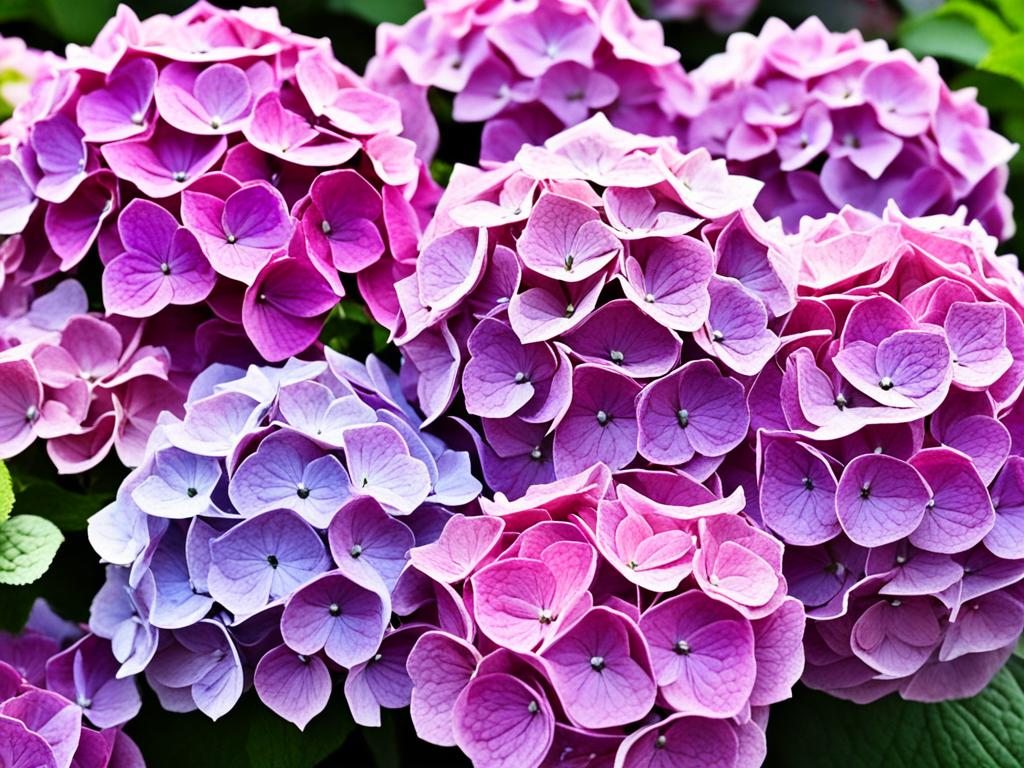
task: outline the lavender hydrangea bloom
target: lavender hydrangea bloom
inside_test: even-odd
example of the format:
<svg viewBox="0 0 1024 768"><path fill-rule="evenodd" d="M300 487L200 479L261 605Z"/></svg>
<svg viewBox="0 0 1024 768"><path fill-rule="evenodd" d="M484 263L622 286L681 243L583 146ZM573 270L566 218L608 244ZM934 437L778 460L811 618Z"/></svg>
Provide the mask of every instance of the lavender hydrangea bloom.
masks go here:
<svg viewBox="0 0 1024 768"><path fill-rule="evenodd" d="M699 151L683 156L672 140L625 133L600 115L550 138L543 146L524 146L513 161L484 172L460 167L429 228L415 273L397 286L402 315L396 339L418 374L417 394L423 407L452 409L459 391L472 420L465 424L480 453L484 475L494 490L521 496L531 483L575 474L600 461L615 470L649 464L710 472L747 437L749 421L742 379L757 374L781 344L775 329L795 304L796 259L780 230L761 221L751 206L759 185L754 180L726 174L724 164ZM468 333L467 343L455 354L446 339Z"/></svg>
<svg viewBox="0 0 1024 768"><path fill-rule="evenodd" d="M690 119L685 146L706 148L715 156L728 159L731 169L766 181L755 205L767 217L780 216L788 230L797 230L801 216L820 216L848 204L880 215L891 198L909 215L950 214L965 204L970 219L980 221L988 232L1004 240L1012 235L1014 226L1006 193L1007 164L1017 147L989 128L988 113L968 90L952 91L941 78L935 60L916 61L906 50L892 50L878 40L864 41L859 31L830 32L818 18L812 16L793 30L776 17L768 20L757 36L736 32L723 53L712 56L691 74L700 105L689 95L685 102ZM727 4L668 0L654 4L665 15L703 5L712 13ZM740 10L750 3L728 3Z"/></svg>
<svg viewBox="0 0 1024 768"><path fill-rule="evenodd" d="M411 682L411 713L418 736L434 744L458 746L478 767L553 766L577 748L615 765L652 765L644 750L661 755L672 732L671 754L714 755L715 765L758 766L764 758L763 715L769 705L788 696L803 667L804 610L798 600L785 595L780 543L742 517L708 504L714 494L682 475L651 471L612 472L600 464L584 472L533 488L520 500L481 500L483 517L451 516L437 541L414 548L395 595L426 579L466 597L477 629L476 636L441 627L420 635L405 666ZM693 731L675 726L679 719L708 724ZM672 501L661 502L665 488L672 488ZM637 734L654 734L639 744Z"/></svg>
<svg viewBox="0 0 1024 768"><path fill-rule="evenodd" d="M931 701L974 694L988 682L1024 627L1020 603L1020 548L1013 542L1018 531L1019 398L1024 385L1024 368L1016 361L1024 346L1024 281L1014 262L995 255L995 239L961 215L911 219L891 203L881 218L849 209L805 225L792 241L800 256L798 305L779 327L781 346L746 394L753 424L762 425L756 449L762 523L787 543L783 568L792 593L806 605L808 616L806 684L855 701L871 701L894 691L908 699ZM984 620L991 630L975 632Z"/></svg>
<svg viewBox="0 0 1024 768"><path fill-rule="evenodd" d="M94 631L112 640L111 669L119 675L143 672L165 707L177 711L200 710L216 720L234 708L250 676L266 706L302 728L327 705L333 669L350 669L345 691L357 716L373 722L380 710L408 705L408 684L403 681L405 658L418 634L409 634L421 617L455 626L437 615L446 611L465 627L470 619L458 595L424 600L414 587L400 586L411 548L433 543L454 511L473 512L482 486L471 476L469 456L448 448L442 438L421 430L422 419L403 394L403 380L372 357L365 365L329 351L325 360L288 362L283 367L215 368L197 378L182 419L165 414L152 434L142 463L126 480L115 502L90 521L90 541L110 563L106 583L91 608ZM404 617L401 630L392 627L392 611Z"/></svg>

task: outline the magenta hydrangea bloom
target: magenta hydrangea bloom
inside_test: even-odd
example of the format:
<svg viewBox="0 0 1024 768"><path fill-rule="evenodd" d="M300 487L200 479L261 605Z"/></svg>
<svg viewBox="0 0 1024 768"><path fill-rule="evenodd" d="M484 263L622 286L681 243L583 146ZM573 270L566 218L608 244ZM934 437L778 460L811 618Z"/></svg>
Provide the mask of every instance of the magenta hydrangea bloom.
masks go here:
<svg viewBox="0 0 1024 768"><path fill-rule="evenodd" d="M430 743L458 747L481 768L556 765L570 749L584 749L612 765L645 765L643 751L667 746L662 731L673 732L672 754L714 755L721 764L754 768L764 760L763 724L768 705L788 697L803 668L804 611L799 601L785 595L781 544L705 488L679 474L646 470L614 473L600 463L579 474L532 487L522 499L481 499L482 517L451 516L436 542L414 548L395 593L396 597L426 580L462 596L478 631L463 635L461 624L442 621L418 638L407 661L412 718L419 736ZM653 731L652 744L637 744L637 734ZM709 723L696 733L674 723Z"/></svg>
<svg viewBox="0 0 1024 768"><path fill-rule="evenodd" d="M917 61L905 50L890 50L882 40L864 41L859 31L830 32L818 18L810 17L794 30L777 18L768 20L759 34L737 33L729 39L726 52L714 55L691 73L699 106L689 94L684 103L691 117L684 145L728 159L730 168L766 182L756 207L767 218L780 216L787 230L795 231L802 216L819 216L848 204L880 215L891 198L907 215L949 214L966 205L969 219L980 221L988 232L1004 240L1014 233L1010 202L1005 193L1009 161L1017 147L989 128L988 114L969 89L953 92L944 82L933 59ZM654 4L663 14L695 10L695 5L744 10L752 3L698 3L668 0Z"/></svg>
<svg viewBox="0 0 1024 768"><path fill-rule="evenodd" d="M123 341L120 355L134 372L110 371L87 382L90 387L124 386L143 370L160 381L152 387L94 395L70 381L70 371L46 371L31 339L5 332L4 349L21 340L24 349L10 357L35 361L43 389L40 403L22 385L16 404L42 413L4 439L0 455L9 456L23 448L31 430L51 440L51 452L62 471L85 470L115 444L123 462L135 466L157 413L164 408L179 413L189 381L212 362L243 364L280 361L315 346L328 313L346 293L341 274L351 275L376 319L393 326L397 304L394 282L411 273L417 239L439 192L408 139L401 137L402 117L398 101L375 91L333 57L327 40L297 35L280 25L273 11L224 11L202 1L183 13L140 21L129 8L121 9L90 47L72 47L67 62L41 72L11 121L10 138L0 160L0 234L6 235L0 291L4 325L18 320L26 303L40 299L54 276L89 264L102 273L103 312ZM65 366L63 353L46 353L45 367ZM122 431L131 430L131 449L122 449Z"/></svg>
<svg viewBox="0 0 1024 768"><path fill-rule="evenodd" d="M373 86L400 99L406 113L414 116L402 134L416 141L420 157L433 157L440 134L426 95L431 87L454 95L452 116L456 122L482 123L482 161L510 161L523 144L538 144L560 130L582 122L597 112L605 113L613 124L626 130L672 136L685 129L684 115L700 104L679 61L679 53L666 45L660 23L639 18L627 0L554 0L538 3L521 3L513 1L456 3L429 0L425 9L401 26L382 24L377 31L377 54L366 71Z"/></svg>
<svg viewBox="0 0 1024 768"><path fill-rule="evenodd" d="M125 480L115 501L89 520L89 541L108 565L107 582L92 605L92 630L112 640L111 666L120 674L143 672L165 707L177 711L200 710L215 720L232 710L250 678L265 705L303 729L327 704L334 670L348 669L345 692L358 722L379 720L379 709L408 706L405 658L417 636L434 622L447 629L460 623L468 633L468 615L457 593L423 597L431 582L401 585L412 548L435 546L447 520L475 514L481 486L471 475L468 454L448 448L440 435L421 430L423 420L403 393L403 380L372 356L365 364L330 351L315 361L290 360L281 367L212 366L195 380L182 418L164 413L150 438L141 464ZM401 629L393 626L392 612L402 617Z"/></svg>
<svg viewBox="0 0 1024 768"><path fill-rule="evenodd" d="M755 447L761 523L786 543L783 568L791 593L806 605L808 616L806 684L855 701L870 701L895 691L907 699L933 701L970 695L982 689L1008 655L1024 625L1018 585L1024 577L1020 545L1019 397L1024 389L1024 369L1019 362L1024 346L1024 280L1012 257L995 256L996 240L962 215L908 218L892 203L880 217L849 209L806 224L791 241L800 256L798 304L777 329L782 344L746 392L752 425L759 431Z"/></svg>
<svg viewBox="0 0 1024 768"><path fill-rule="evenodd" d="M749 422L744 386L778 350L780 319L795 306L796 260L780 230L763 222L750 206L760 186L754 180L730 175L704 152L680 154L673 140L625 133L598 115L549 139L544 146L524 146L513 161L485 172L459 166L428 230L415 273L397 286L402 314L396 338L417 373L417 398L431 419L458 407L460 392L466 413L481 420L466 424L478 447L485 479L494 490L516 497L531 484L575 474L600 461L614 470L644 466L677 467L705 477L747 437Z"/></svg>
<svg viewBox="0 0 1024 768"><path fill-rule="evenodd" d="M41 599L35 605L26 628L17 637L0 632L0 761L11 768L61 768L68 765L86 768L144 768L145 764L137 746L120 728L140 711L141 701L134 679L114 677L117 670L110 643L57 618Z"/></svg>

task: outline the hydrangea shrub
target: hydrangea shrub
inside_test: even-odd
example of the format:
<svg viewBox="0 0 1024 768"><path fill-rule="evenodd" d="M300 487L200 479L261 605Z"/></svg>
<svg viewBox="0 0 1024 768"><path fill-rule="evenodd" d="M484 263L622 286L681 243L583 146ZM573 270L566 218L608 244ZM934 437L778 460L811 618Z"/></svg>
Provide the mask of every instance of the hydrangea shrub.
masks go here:
<svg viewBox="0 0 1024 768"><path fill-rule="evenodd" d="M166 415L153 433L143 463L124 481L114 502L89 520L89 541L108 565L107 582L93 602L90 625L99 636L122 639L113 646L122 674L143 673L167 710L203 712L215 720L232 709L250 680L267 706L302 728L328 704L333 672L346 669L345 694L356 721L369 726L380 723L380 709L407 706L410 684L405 673L405 656L418 635L435 626L467 632L468 615L456 594L418 602L417 584L401 589L400 578L410 548L434 540L452 512L474 504L481 488L470 472L470 457L420 429L422 419L403 397L399 377L373 357L364 365L329 351L327 361L290 361L281 368L213 366L194 381L183 419ZM392 626L392 611L404 617L400 626Z"/></svg>

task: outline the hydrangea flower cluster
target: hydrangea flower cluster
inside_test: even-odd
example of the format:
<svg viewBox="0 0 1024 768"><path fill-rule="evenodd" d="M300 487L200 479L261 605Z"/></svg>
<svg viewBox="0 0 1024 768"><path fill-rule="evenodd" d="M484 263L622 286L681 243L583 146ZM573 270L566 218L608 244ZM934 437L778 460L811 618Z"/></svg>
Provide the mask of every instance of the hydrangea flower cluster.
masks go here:
<svg viewBox="0 0 1024 768"><path fill-rule="evenodd" d="M27 628L16 637L0 632L0 764L8 768L144 768L144 761L137 747L119 727L138 714L141 702L134 680L116 677L117 665L112 654L110 643L56 618L45 604L37 603Z"/></svg>
<svg viewBox="0 0 1024 768"><path fill-rule="evenodd" d="M729 38L726 52L712 56L691 74L704 103L689 125L687 146L708 148L714 156L728 158L731 168L767 182L757 204L765 218L781 216L788 230L795 231L802 216L820 216L848 204L879 215L890 198L909 216L953 212L961 205L992 234L1004 240L1014 232L1006 190L1007 164L1017 147L989 128L987 111L977 103L973 88L952 92L941 78L935 60L916 61L906 50L891 51L883 40L865 42L857 30L834 34L813 16L794 30L778 19L769 20L758 36L738 32Z"/></svg>
<svg viewBox="0 0 1024 768"><path fill-rule="evenodd" d="M0 460L17 455L38 438L47 440L47 452L60 473L78 473L97 465L113 448L121 462L134 467L142 458L148 436L161 410L179 411L185 394L180 382L190 373L174 366L192 359L170 353L183 345L176 340L186 333L181 327L147 326L138 320L114 317L106 319L89 313L86 292L75 280L66 280L35 298L36 287L0 278ZM0 248L11 261L23 263L24 251L11 248L22 241L11 237Z"/></svg>
<svg viewBox="0 0 1024 768"><path fill-rule="evenodd" d="M372 357L365 365L327 350L327 361L290 361L281 368L213 366L195 380L182 419L166 416L152 435L145 461L124 481L114 502L89 520L89 541L109 566L106 584L93 602L90 625L96 634L112 639L121 674L144 673L167 710L200 710L215 719L230 711L250 681L269 708L302 727L328 704L332 671L346 669L345 694L357 723L379 725L380 709L407 706L410 686L404 670L407 651L425 629L458 620L466 609L436 599L422 600L413 588L397 589L409 548L434 541L451 513L476 501L482 487L471 475L469 454L448 449L440 439L420 430L421 419L403 396L399 377ZM392 611L404 617L400 627L392 627Z"/></svg>
<svg viewBox="0 0 1024 768"><path fill-rule="evenodd" d="M427 0L425 9L401 27L384 23L377 30L377 55L367 69L368 78L378 88L402 100L407 112L416 116L407 135L415 139L423 157L431 158L438 142L438 129L427 102L428 87L455 94L451 118L458 122L484 123L481 145L481 161L510 161L523 144L538 144L565 127L576 125L600 110L617 126L631 131L663 135L677 134L683 127L679 112L694 101L691 86L679 62L679 52L665 45L660 23L638 18L627 0Z"/></svg>
<svg viewBox="0 0 1024 768"><path fill-rule="evenodd" d="M755 180L726 173L724 160L713 161L705 150L680 154L673 139L658 139L619 131L599 115L550 139L543 147L524 147L514 161L487 172L459 167L427 233L415 274L397 285L404 320L396 339L416 373L418 402L430 419L442 415L460 393L467 413L479 418L484 439L477 438L485 479L493 489L516 497L532 484L575 474L600 461L615 471L635 465L677 466L703 482L747 436L749 421L741 377L758 374L780 343L770 324L794 306L796 269L782 236L749 208L761 186Z"/></svg>
<svg viewBox="0 0 1024 768"><path fill-rule="evenodd" d="M5 37L0 34L0 121L0 137L6 136L16 129L16 124L6 122L16 108L29 98L32 83L52 70L60 60L55 54L29 48L22 39L15 37Z"/></svg>
<svg viewBox="0 0 1024 768"><path fill-rule="evenodd" d="M897 690L906 699L929 701L973 695L983 687L1011 653L1024 627L1024 413L1019 402L1024 383L1024 281L1013 256L994 256L995 241L978 224L943 216L909 220L892 205L881 219L849 209L804 226L797 240L801 257L800 300L778 329L783 346L747 391L753 429L757 430L756 476L734 476L750 490L748 511L787 543L784 568L791 592L805 604L809 618L805 683L855 701L870 701Z"/></svg>
<svg viewBox="0 0 1024 768"><path fill-rule="evenodd" d="M443 629L424 632L413 647L406 666L412 681L411 712L418 736L434 744L458 746L478 768L530 768L579 763L622 766L679 765L700 755L701 765L760 766L765 754L763 730L770 704L788 697L801 672L804 613L800 603L786 594L781 543L739 516L736 498L723 499L683 474L634 470L613 475L606 466L598 465L580 474L536 487L518 501L481 499L482 517L450 517L436 542L413 549L403 581L421 580L462 597L475 622L476 634Z"/></svg>
<svg viewBox="0 0 1024 768"><path fill-rule="evenodd" d="M758 0L653 0L651 6L654 16L664 20L681 20L688 21L699 17L706 21L713 30L720 33L729 32L742 27L758 5Z"/></svg>
<svg viewBox="0 0 1024 768"><path fill-rule="evenodd" d="M156 16L142 22L124 5L88 49L70 46L66 65L37 82L14 118L26 126L25 134L0 161L0 234L20 236L26 251L26 283L75 268L95 248L103 265L103 303L107 314L142 319L167 316L175 307L193 307L199 317L191 327L232 328L248 337L255 348L249 358L279 361L314 344L327 313L345 292L339 273L357 275L372 312L386 323L397 261L413 259L420 215L437 198L433 183L414 156L415 145L401 137L402 117L398 102L373 90L334 58L328 42L295 34L280 25L274 8L222 11L202 1L177 16Z"/></svg>

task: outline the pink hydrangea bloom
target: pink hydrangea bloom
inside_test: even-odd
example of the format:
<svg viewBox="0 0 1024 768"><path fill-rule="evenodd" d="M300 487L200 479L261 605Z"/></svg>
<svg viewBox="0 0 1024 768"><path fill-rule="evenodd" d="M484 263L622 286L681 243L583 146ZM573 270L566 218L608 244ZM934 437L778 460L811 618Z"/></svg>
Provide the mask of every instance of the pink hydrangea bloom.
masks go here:
<svg viewBox="0 0 1024 768"><path fill-rule="evenodd" d="M781 216L788 231L795 231L802 216L819 216L848 204L879 215L892 198L907 215L951 214L961 206L989 232L1003 240L1013 235L1011 205L1006 195L1007 163L1018 148L989 128L988 112L976 102L974 89L951 91L942 79L935 60L916 61L906 50L890 50L883 40L864 41L858 31L832 33L814 16L794 30L778 19L770 19L757 36L738 32L728 40L726 52L714 55L690 74L704 103L693 115L684 144L707 148L714 156L728 158L731 168L766 182L756 206L766 217Z"/></svg>
<svg viewBox="0 0 1024 768"><path fill-rule="evenodd" d="M537 144L563 128L579 123L599 111L606 114L614 125L628 130L660 135L675 135L684 127L680 114L698 106L692 86L678 61L679 53L666 45L659 22L639 19L627 0L549 0L529 2L477 0L467 2L427 1L427 8L401 27L384 23L377 30L377 55L366 70L372 84L402 101L407 113L414 115L403 134L415 140L421 157L431 159L439 141L438 128L426 100L429 87L454 94L453 117L456 122L483 123L481 159L486 162L510 161L524 142Z"/></svg>
<svg viewBox="0 0 1024 768"><path fill-rule="evenodd" d="M145 764L139 749L120 728L138 713L142 703L135 681L129 677L115 677L117 666L110 643L57 618L42 600L36 603L26 629L14 636L0 632L0 762L7 768L38 768L76 765L85 768L144 768Z"/></svg>
<svg viewBox="0 0 1024 768"><path fill-rule="evenodd" d="M12 458L39 438L47 441L47 452L60 473L77 473L93 467L114 450L122 463L132 467L140 462L145 443L161 411L179 412L193 370L189 369L200 357L185 325L149 325L144 321L115 318L106 319L89 313L85 291L75 280L65 280L47 293L35 297L33 289L8 280L0 291L6 314L0 318L0 412L0 458ZM178 316L178 321L188 323L192 318ZM6 246L18 240L17 236L8 240Z"/></svg>
<svg viewBox="0 0 1024 768"><path fill-rule="evenodd" d="M481 500L483 517L451 517L436 542L414 548L397 589L426 582L463 596L478 632L464 635L443 626L422 635L413 647L406 666L412 682L411 713L418 735L430 743L459 747L477 766L538 768L580 751L608 765L641 766L674 753L715 755L720 764L754 768L764 760L763 726L769 705L788 697L802 669L803 607L786 593L781 543L736 513L740 507L681 474L642 470L613 474L602 464L533 489L514 502L499 494L494 501ZM639 741L633 731L651 736Z"/></svg>
<svg viewBox="0 0 1024 768"><path fill-rule="evenodd" d="M135 465L159 409L179 410L191 377L212 362L237 364L281 360L315 346L327 314L347 292L341 278L358 287L375 319L392 326L397 306L393 283L411 272L422 221L437 196L437 189L402 132L399 102L375 91L333 57L328 41L296 35L280 25L273 9L220 10L202 1L178 16L158 16L141 21L124 5L89 47L70 46L67 62L39 77L12 120L20 126L0 160L0 234L9 236L3 244L0 295L4 316L22 316L44 280L92 262L102 269L102 300L112 341L105 355L159 380L157 389L122 391L129 380L117 366L87 385L93 396L68 390L69 373L41 375L39 387L28 383L19 404L49 418L47 406L57 401L61 425L37 429L36 434L74 445L55 460L65 472L83 469L103 457L113 440L123 461ZM11 423L0 454L11 456L30 439L31 429ZM131 449L125 451L117 436L126 420L138 422ZM30 347L4 353L40 365ZM153 366L138 366L132 355L156 356Z"/></svg>
<svg viewBox="0 0 1024 768"><path fill-rule="evenodd" d="M17 120L7 120L19 105L26 101L30 95L32 84L50 73L59 65L60 57L50 52L39 51L28 47L21 38L0 36L0 97L0 116L5 120L0 125L0 138L18 134L23 127Z"/></svg>
<svg viewBox="0 0 1024 768"><path fill-rule="evenodd" d="M792 240L801 260L798 304L778 328L782 346L749 387L747 399L757 440L758 512L764 524L787 544L783 569L792 591L808 608L806 684L855 701L871 701L896 690L906 699L932 701L972 695L983 688L1012 651L1024 626L1020 587L1024 574L1020 396L1024 386L1024 281L1013 256L995 256L995 239L960 217L907 218L891 203L881 218L848 209L805 225ZM736 465L738 482L751 484L750 468Z"/></svg>

